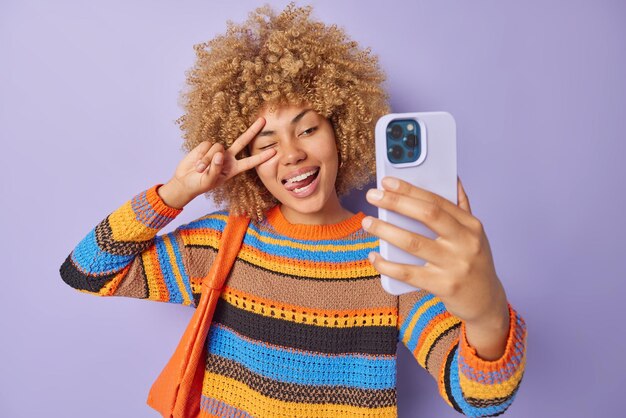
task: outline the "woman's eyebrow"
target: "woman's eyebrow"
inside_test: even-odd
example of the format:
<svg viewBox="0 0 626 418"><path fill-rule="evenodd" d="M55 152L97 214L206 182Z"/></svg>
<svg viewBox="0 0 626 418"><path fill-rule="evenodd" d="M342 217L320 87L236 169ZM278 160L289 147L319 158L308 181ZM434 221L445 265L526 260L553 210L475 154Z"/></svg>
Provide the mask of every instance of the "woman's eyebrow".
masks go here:
<svg viewBox="0 0 626 418"><path fill-rule="evenodd" d="M304 110L294 117L290 123L292 125L296 123L308 112L314 110L309 108ZM265 130L256 135L258 136L256 137L269 136L275 134L275 131L269 130Z"/></svg>

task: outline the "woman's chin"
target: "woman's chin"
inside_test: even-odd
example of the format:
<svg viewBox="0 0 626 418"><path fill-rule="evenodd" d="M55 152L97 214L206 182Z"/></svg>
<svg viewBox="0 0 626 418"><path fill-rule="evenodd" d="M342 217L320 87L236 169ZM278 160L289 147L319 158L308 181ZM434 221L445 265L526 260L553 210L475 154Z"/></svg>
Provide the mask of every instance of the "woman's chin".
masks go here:
<svg viewBox="0 0 626 418"><path fill-rule="evenodd" d="M280 201L282 204L291 210L303 214L312 214L320 212L323 208L325 203L324 197L322 193L317 193L314 195L312 195L306 198L299 198L288 195Z"/></svg>
<svg viewBox="0 0 626 418"><path fill-rule="evenodd" d="M300 202L291 200L287 200L282 202L283 205L293 211L297 212L301 214L311 214L319 212L323 206L322 204L317 204L313 202Z"/></svg>

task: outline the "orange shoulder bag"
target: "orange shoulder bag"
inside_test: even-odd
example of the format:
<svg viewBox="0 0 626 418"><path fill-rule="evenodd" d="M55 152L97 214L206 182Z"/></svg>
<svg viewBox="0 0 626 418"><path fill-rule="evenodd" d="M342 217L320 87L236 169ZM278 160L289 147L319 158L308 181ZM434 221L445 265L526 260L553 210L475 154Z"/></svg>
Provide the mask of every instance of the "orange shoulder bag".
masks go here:
<svg viewBox="0 0 626 418"><path fill-rule="evenodd" d="M204 370L204 361L206 357L204 347L214 312L222 287L230 271L241 246L250 218L245 216L237 216L230 214L220 240L218 252L208 274L203 280L200 301L174 353L150 389L147 404L167 418L199 418Z"/></svg>

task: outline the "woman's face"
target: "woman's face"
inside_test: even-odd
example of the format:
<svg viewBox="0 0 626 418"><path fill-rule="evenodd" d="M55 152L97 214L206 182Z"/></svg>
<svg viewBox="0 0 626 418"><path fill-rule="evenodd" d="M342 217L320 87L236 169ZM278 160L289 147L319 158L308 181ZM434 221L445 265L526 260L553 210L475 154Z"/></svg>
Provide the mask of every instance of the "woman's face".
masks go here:
<svg viewBox="0 0 626 418"><path fill-rule="evenodd" d="M256 154L274 146L277 152L271 159L259 165L255 169L262 182L274 197L290 210L303 214L321 213L336 207L338 200L335 188L338 166L338 156L333 127L329 121L308 107L291 106L287 107L278 107L271 113L265 108L258 114L267 120L262 130L249 145L251 154Z"/></svg>

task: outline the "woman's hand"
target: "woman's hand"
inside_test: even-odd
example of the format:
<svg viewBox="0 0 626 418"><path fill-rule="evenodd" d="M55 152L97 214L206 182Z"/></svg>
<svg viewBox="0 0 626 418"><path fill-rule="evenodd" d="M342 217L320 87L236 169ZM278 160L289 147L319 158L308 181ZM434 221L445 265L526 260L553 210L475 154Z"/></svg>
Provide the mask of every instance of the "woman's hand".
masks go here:
<svg viewBox="0 0 626 418"><path fill-rule="evenodd" d="M439 236L434 240L398 227L373 217L366 217L363 221L363 227L369 232L397 247L426 261L423 266L394 263L386 260L379 254L372 252L369 256L374 256L373 265L379 273L423 289L440 298L448 311L474 328L484 330L484 336L491 330L499 330L501 335L508 329L509 319L508 303L502 284L497 276L489 243L481 222L471 214L469 202L459 178L457 183L458 197L458 206L441 196L392 177L385 177L382 182L384 190L370 189L366 195L368 202L376 206L396 212L421 222Z"/></svg>
<svg viewBox="0 0 626 418"><path fill-rule="evenodd" d="M271 158L276 153L275 149L271 148L255 155L237 160L236 155L258 134L265 124L265 118L258 118L242 135L237 138L229 148L225 150L223 144L203 141L186 155L176 168L174 175L170 181L159 188L158 193L171 207L182 207L199 195L214 189L240 173L255 167Z"/></svg>

